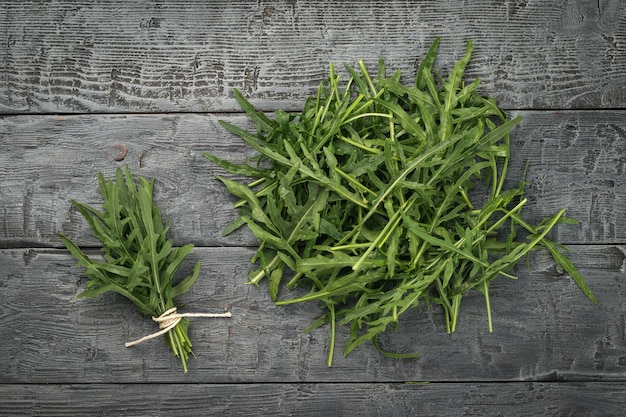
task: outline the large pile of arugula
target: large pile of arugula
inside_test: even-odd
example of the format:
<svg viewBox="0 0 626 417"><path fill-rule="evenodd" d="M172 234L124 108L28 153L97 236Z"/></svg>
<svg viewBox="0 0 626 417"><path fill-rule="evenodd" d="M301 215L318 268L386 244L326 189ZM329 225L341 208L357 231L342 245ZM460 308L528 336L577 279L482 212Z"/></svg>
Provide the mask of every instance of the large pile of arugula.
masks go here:
<svg viewBox="0 0 626 417"><path fill-rule="evenodd" d="M206 157L231 173L256 178L249 184L218 177L238 200L239 215L223 233L227 234L246 224L261 244L252 261L259 263L248 279L254 285L267 278L272 299L281 305L309 301L321 302L326 312L306 330L330 323L331 338L328 364L332 363L336 323L350 325L350 338L343 354L347 354L365 340L373 341L402 315L421 301L439 304L445 312L447 331L454 332L462 299L469 290L476 289L484 295L491 330L489 283L497 276L515 278L511 271L517 262L535 248L545 247L592 301L596 301L582 276L562 252L565 248L549 239L547 235L558 222L573 222L561 211L534 226L521 218L521 211L527 200L523 196L523 180L519 188L503 190L509 157L509 132L522 118L508 119L492 99L477 94L478 80L466 85L461 81L473 50L469 40L466 53L445 79L432 70L440 39L436 40L420 63L414 85L405 86L398 71L388 77L382 60L374 78L359 61L360 73L347 65L351 78L343 84L331 64L329 78L319 86L318 95L307 100L299 116L278 110L272 118L257 110L236 90L235 98L256 127L254 134L227 122L220 122L227 130L240 137L260 154L251 163L235 164L207 153ZM309 287L308 293L290 298L283 295L295 287ZM518 230L524 231L525 239L519 239ZM395 357L410 356L384 352Z"/></svg>

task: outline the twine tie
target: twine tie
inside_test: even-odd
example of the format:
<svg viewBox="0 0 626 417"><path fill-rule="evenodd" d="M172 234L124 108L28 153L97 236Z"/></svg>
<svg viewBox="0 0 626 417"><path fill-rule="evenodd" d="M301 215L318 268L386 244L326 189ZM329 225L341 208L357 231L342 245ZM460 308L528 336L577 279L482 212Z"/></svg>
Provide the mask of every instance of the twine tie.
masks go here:
<svg viewBox="0 0 626 417"><path fill-rule="evenodd" d="M183 317L203 317L208 318L231 317L231 312L221 313L185 313L179 314L176 307L170 308L172 309L167 310L158 317L152 317L153 320L159 324L160 330L151 334L134 341L125 343L126 348L132 346L162 335L172 329L180 322Z"/></svg>

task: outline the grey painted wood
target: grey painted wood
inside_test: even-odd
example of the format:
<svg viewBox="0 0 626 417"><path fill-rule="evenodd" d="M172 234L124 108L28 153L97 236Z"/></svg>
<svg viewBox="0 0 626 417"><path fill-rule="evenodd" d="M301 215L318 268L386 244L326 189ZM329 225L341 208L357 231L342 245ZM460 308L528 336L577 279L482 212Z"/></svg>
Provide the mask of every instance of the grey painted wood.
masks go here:
<svg viewBox="0 0 626 417"><path fill-rule="evenodd" d="M156 328L150 319L139 315L131 304L117 295L106 295L96 299L75 299L86 281L80 269L71 267L75 262L66 252L53 249L5 249L0 251L0 315L2 322L0 345L0 385L5 384L176 382L226 383L371 382L438 381L625 381L626 367L624 246L579 245L574 247L572 256L600 301L595 306L585 298L569 277L560 273L546 253L538 252L531 256L528 271L524 264L517 267L518 281L502 278L494 281L490 289L495 331L488 333L484 301L478 292L470 292L462 305L457 331L451 335L446 334L443 316L438 308L428 311L423 306L405 315L398 329L381 337L380 342L384 349L422 353L418 359L397 360L381 356L370 343L362 345L345 359L341 354L347 338L347 327L339 328L334 366L328 369L326 362L329 334L327 326L307 334L300 332L321 313L315 303L277 307L269 299L265 282L258 287L246 284L253 248L196 248L188 261L187 270L197 259L203 262L202 277L181 300L188 306L186 311L232 312L232 319L194 319L189 329L197 358L190 360L190 373L183 374L161 338L126 349L123 343L153 332Z"/></svg>
<svg viewBox="0 0 626 417"><path fill-rule="evenodd" d="M231 88L239 88L265 108L297 108L327 74L327 62L355 64L359 58L374 66L380 57L386 59L390 68L401 68L408 77L413 77L416 63L435 36L443 36L440 65L444 70L462 55L466 38L475 40L476 54L467 76L482 78L484 92L496 97L506 108L623 108L626 104L626 56L622 46L626 41L626 6L622 0L587 1L583 0L523 1L481 0L461 3L432 1L309 2L299 1L172 1L161 3L122 1L2 2L0 9L0 113L236 111Z"/></svg>
<svg viewBox="0 0 626 417"><path fill-rule="evenodd" d="M159 115L8 116L0 119L0 189L3 197L0 201L0 246L5 247L22 247L61 246L56 234L61 231L84 245L97 245L86 224L70 203L71 198L99 207L101 203L96 178L98 171L110 178L117 166L129 165L135 174L157 179L155 192L157 204L172 222L171 235L178 244L192 242L198 245L255 245L253 237L244 230L224 239L220 233L237 213L231 208L234 201L214 175L225 173L200 155L206 150L235 162L255 153L239 139L226 132L216 121L221 118L251 128L242 115L167 114ZM568 216L578 219L581 224L559 226L553 236L564 243L626 243L626 226L622 220L626 215L626 111L576 111L554 112L527 111L510 113L523 115L526 119L513 131L511 165L508 175L510 187L517 187L528 162L527 188L528 205L524 212L526 219L537 222L565 207ZM125 159L117 161L121 151L125 151Z"/></svg>
<svg viewBox="0 0 626 417"><path fill-rule="evenodd" d="M620 0L529 0L316 2L198 0L157 2L63 1L0 2L0 358L0 415L367 415L515 415L526 416L623 415L626 386L625 192L626 142L626 4ZM436 35L443 37L437 66L445 73L463 53L466 38L474 39L475 51L466 78L482 78L481 92L495 97L503 107L526 118L512 136L511 187L515 185L529 162L526 219L537 220L562 208L582 223L559 227L552 237L572 245L572 258L600 300L593 306L543 252L532 254L528 269L518 267L519 280L496 279L491 289L494 333L487 332L484 302L477 292L465 298L456 334L446 335L440 310L419 308L404 318L399 329L380 338L384 348L423 353L419 359L393 360L380 355L371 345L363 345L346 358L340 356L347 337L345 327L339 330L334 368L325 367L329 336L326 327L306 335L300 331L320 314L316 304L276 307L269 300L264 282L259 288L245 284L255 241L244 231L224 239L219 233L234 215L231 199L214 177L219 171L199 155L206 150L237 161L252 151L217 125L218 117L249 127L231 95L236 87L264 110L297 110L327 75L327 65L364 60L372 69L381 57L391 69L401 69L408 80L414 76L416 64ZM161 338L129 349L122 343L154 331L152 320L139 316L128 302L111 294L94 300L76 300L86 281L55 235L63 231L85 247L98 246L76 211L69 206L71 197L98 206L96 172L109 174L127 162L137 174L157 179L156 202L172 221L172 236L177 244L196 243L186 269L197 259L203 261L203 277L183 299L191 311L233 311L233 319L193 320L190 332L197 356L184 376Z"/></svg>
<svg viewBox="0 0 626 417"><path fill-rule="evenodd" d="M253 244L251 238L238 235L226 240L221 238L221 232L233 216L232 203L222 186L215 178L216 170L200 152L207 151L236 160L253 153L220 127L214 115L169 115L57 116L10 116L0 120L0 154L3 223L1 235L4 246L35 246L60 244L55 233L62 232L77 238L83 244L92 245L97 243L85 237L84 224L70 205L71 198L99 207L101 202L97 184L97 173L102 172L108 177L114 174L116 167L128 164L135 174L151 178L159 176L154 195L162 211L172 222L172 236L177 242L186 241L202 244ZM242 116L231 116L233 122L246 123ZM125 154L125 159L115 161Z"/></svg>
<svg viewBox="0 0 626 417"><path fill-rule="evenodd" d="M338 384L162 384L158 392L153 385L133 384L47 385L43 386L21 385L0 386L0 415L14 417L38 415L55 416L79 415L84 416L98 415L151 416L243 416L264 415L287 416L460 416L513 416L525 417L548 416L566 417L577 416L599 417L622 416L626 405L626 383L583 383L567 384L535 383L421 384L417 385L397 384Z"/></svg>

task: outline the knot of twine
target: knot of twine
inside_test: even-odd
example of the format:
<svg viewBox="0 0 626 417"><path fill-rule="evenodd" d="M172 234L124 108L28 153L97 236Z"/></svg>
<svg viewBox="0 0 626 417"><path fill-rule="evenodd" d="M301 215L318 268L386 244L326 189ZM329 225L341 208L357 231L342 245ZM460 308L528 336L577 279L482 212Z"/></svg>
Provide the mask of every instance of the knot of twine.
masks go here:
<svg viewBox="0 0 626 417"><path fill-rule="evenodd" d="M126 348L157 337L166 333L177 325L183 317L203 317L208 318L231 317L231 312L221 313L186 313L178 314L176 306L162 313L159 317L152 317L153 320L158 323L161 330L134 341L125 343Z"/></svg>

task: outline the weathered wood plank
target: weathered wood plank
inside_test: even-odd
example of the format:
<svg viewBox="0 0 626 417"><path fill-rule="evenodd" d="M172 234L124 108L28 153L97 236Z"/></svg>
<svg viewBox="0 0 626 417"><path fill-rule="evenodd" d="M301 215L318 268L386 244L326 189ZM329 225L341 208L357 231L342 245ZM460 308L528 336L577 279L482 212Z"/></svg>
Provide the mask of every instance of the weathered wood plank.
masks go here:
<svg viewBox="0 0 626 417"><path fill-rule="evenodd" d="M0 415L13 417L39 415L54 416L80 415L177 416L225 415L232 416L368 416L520 416L578 416L621 417L626 406L626 383L552 383L473 384L467 383L411 385L402 384L162 384L156 392L154 384L36 385L18 385L0 386Z"/></svg>
<svg viewBox="0 0 626 417"><path fill-rule="evenodd" d="M277 2L233 1L172 1L159 4L129 1L65 1L2 2L0 9L0 113L237 111L231 88L240 88L263 108L297 108L327 75L327 62L355 64L359 58L374 66L381 56L392 69L401 69L409 78L413 76L416 62L436 36L443 36L439 67L446 69L462 55L466 38L475 40L475 58L468 71L469 78L482 77L484 92L497 98L505 108L623 108L626 104L626 55L622 46L626 41L626 6L622 0L605 0L596 2L561 0L533 2L518 0L477 0L465 3L432 1L309 2L285 0Z"/></svg>
<svg viewBox="0 0 626 417"><path fill-rule="evenodd" d="M463 300L457 332L446 335L443 316L437 307L427 312L423 306L406 315L397 331L384 335L379 341L384 349L422 353L418 359L395 360L382 356L369 344L362 345L345 358L340 354L347 340L347 328L339 326L335 359L332 369L326 366L329 333L327 326L305 335L301 331L321 313L315 303L277 307L269 299L265 282L258 287L246 285L253 248L197 248L189 258L187 269L198 259L203 262L202 277L182 300L190 311L232 311L232 319L194 319L189 330L197 358L190 360L190 372L185 375L161 338L127 349L123 343L155 331L154 322L138 315L129 303L117 296L107 295L97 299L79 300L75 298L86 282L80 269L71 267L76 262L63 251L47 249L0 250L0 317L3 322L0 343L0 384L43 383L71 383L192 382L215 383L367 382L440 381L626 381L625 299L624 246L574 246L573 256L599 300L598 306L588 302L569 277L559 274L547 253L538 252L531 255L529 272L523 264L518 269L519 280L497 279L490 289L495 331L488 333L484 301L478 292L472 292Z"/></svg>
<svg viewBox="0 0 626 417"><path fill-rule="evenodd" d="M239 125L251 128L242 115L167 114L157 115L6 116L0 120L0 247L22 247L61 246L56 234L61 231L84 245L97 245L86 224L70 204L71 197L98 207L101 202L97 189L96 174L101 171L109 178L117 167L128 163L135 174L157 179L155 192L157 204L172 222L171 235L178 244L192 242L198 245L255 245L250 233L240 232L226 238L221 237L221 232L237 213L231 208L234 201L214 175L224 173L200 155L206 150L236 162L254 153L242 141L226 132L216 121L221 117ZM537 222L565 207L569 216L580 220L581 224L559 226L553 237L565 243L626 243L626 227L622 220L626 215L626 113L622 111L568 111L560 112L514 112L526 118L513 132L509 187L516 187L528 163L528 206L524 213L527 219Z"/></svg>
<svg viewBox="0 0 626 417"><path fill-rule="evenodd" d="M29 114L0 119L0 415L223 415L623 415L626 374L626 228L622 225L626 210L626 112L626 80L626 4L621 0L528 2L524 0L455 2L374 0L369 2L242 1L96 2L63 0L0 3L0 114ZM301 332L320 312L314 304L276 308L268 298L265 283L259 287L245 285L255 242L245 230L225 239L219 234L233 216L232 201L214 175L220 171L199 155L206 150L237 160L252 152L218 126L217 116L186 112L214 112L241 126L250 126L238 112L231 90L237 87L263 109L297 110L327 74L327 62L353 64L362 57L373 69L379 57L411 79L417 62L436 35L443 37L438 65L445 73L462 54L467 37L475 41L475 56L468 70L468 79L482 77L481 90L526 119L514 133L510 186L514 186L529 161L527 218L537 220L563 207L582 224L557 228L555 239L573 244L573 257L601 302L594 307L543 252L532 254L529 270L518 267L519 281L496 280L491 288L494 334L487 332L484 302L476 291L465 298L456 334L447 336L440 310L417 309L404 318L399 329L380 338L384 349L421 352L419 359L393 360L380 355L371 345L362 345L346 359L341 357L347 329L340 327L334 368L325 367L329 336L326 327L306 335ZM95 300L76 300L86 281L55 235L64 232L84 246L97 246L79 215L70 206L70 197L98 206L96 172L108 174L128 162L136 174L157 178L157 203L171 220L175 243L197 243L184 272L197 260L203 261L203 277L182 300L193 311L233 311L233 319L193 320L190 329L196 355L184 376L161 338L126 350L123 343L156 330L150 319L140 317L126 301L110 294ZM88 113L74 116L36 116L43 113Z"/></svg>

